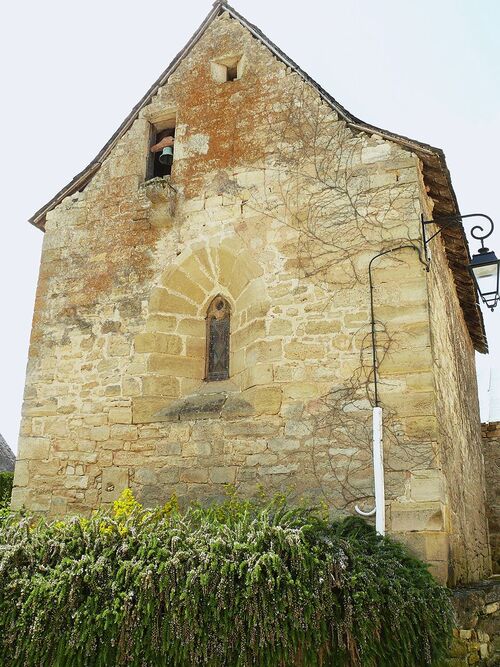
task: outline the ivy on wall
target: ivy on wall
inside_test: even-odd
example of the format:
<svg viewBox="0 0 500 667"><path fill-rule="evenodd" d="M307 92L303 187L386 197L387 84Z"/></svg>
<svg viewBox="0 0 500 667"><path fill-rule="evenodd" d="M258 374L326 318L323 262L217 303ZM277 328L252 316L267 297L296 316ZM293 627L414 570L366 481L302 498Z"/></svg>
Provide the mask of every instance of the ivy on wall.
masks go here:
<svg viewBox="0 0 500 667"><path fill-rule="evenodd" d="M0 523L0 663L14 667L107 667L228 666L313 666L413 667L437 664L446 653L453 621L448 592L434 581L425 565L410 556L401 545L378 535L361 520L352 518L332 523L318 511L289 507L282 498L262 505L230 497L226 502L206 508L193 506L181 512L174 499L160 510L143 510L127 489L110 513L96 513L90 518L73 517L50 523L17 516Z"/></svg>

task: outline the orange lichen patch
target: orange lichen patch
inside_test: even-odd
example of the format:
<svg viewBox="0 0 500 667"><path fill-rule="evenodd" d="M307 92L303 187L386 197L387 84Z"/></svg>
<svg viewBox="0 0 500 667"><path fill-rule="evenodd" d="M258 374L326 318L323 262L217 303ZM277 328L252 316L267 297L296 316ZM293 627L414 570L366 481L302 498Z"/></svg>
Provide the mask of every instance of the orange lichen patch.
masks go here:
<svg viewBox="0 0 500 667"><path fill-rule="evenodd" d="M85 231L85 243L80 246L73 246L70 258L61 257L56 261L42 261L35 305L29 355L31 359L38 356L41 348L52 345L56 329L64 322L67 329L76 327L86 334L89 330L89 324L85 320L85 312L95 304L103 300L103 295L111 294L116 286L132 283L149 283L154 273L151 250L155 247L160 231L146 223L135 223L128 215L126 220L122 214L117 221L119 207L124 201L131 206L134 213L138 210L134 193L122 191L118 201L111 208L103 196L92 202L94 221L88 222Z"/></svg>
<svg viewBox="0 0 500 667"><path fill-rule="evenodd" d="M136 225L129 220L117 222L111 222L103 221L98 229L89 237L89 247L81 261L72 264L72 270L78 274L74 276L78 283L78 292L75 296L78 304L82 306L89 305L98 300L100 294L107 292L118 284L126 282L133 276L134 282L148 281L152 277L154 270L151 265L151 251L158 240L159 230L150 226ZM102 258L99 263L86 261L88 256L92 256L94 249L96 255Z"/></svg>
<svg viewBox="0 0 500 667"><path fill-rule="evenodd" d="M82 294L83 301L87 301L90 296L92 295L109 290L112 284L112 273L116 273L110 269L116 269L109 262L105 270L91 275L87 278L85 287L86 293Z"/></svg>
<svg viewBox="0 0 500 667"><path fill-rule="evenodd" d="M39 352L39 343L44 338L45 332L44 325L47 320L48 324L49 317L43 317L47 310L47 304L50 296L52 279L57 275L58 264L55 262L42 262L40 269L35 299L34 310L30 340L29 354L29 358L33 358L37 356Z"/></svg>
<svg viewBox="0 0 500 667"><path fill-rule="evenodd" d="M196 193L198 180L214 170L227 169L255 164L262 160L265 154L265 143L252 126L244 123L250 109L254 112L265 107L269 102L269 89L264 81L254 72L249 71L245 79L222 83L213 82L207 63L219 53L233 51L238 48L238 44L231 40L227 40L226 44L218 42L217 47L203 54L204 62L195 68L178 91L179 97L178 105L182 112L181 122L189 128L188 142L190 136L203 135L208 137L208 149L206 153L197 153L187 157L176 167L175 178L184 183L186 195L190 196Z"/></svg>

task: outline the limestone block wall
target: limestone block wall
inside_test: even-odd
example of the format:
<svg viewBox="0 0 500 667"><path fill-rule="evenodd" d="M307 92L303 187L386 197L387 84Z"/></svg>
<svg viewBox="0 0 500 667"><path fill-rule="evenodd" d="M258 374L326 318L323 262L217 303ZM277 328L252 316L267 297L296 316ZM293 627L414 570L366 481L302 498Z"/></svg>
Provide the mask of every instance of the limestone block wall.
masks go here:
<svg viewBox="0 0 500 667"><path fill-rule="evenodd" d="M454 589L452 598L456 615L456 626L450 652L450 656L443 667L465 667L469 665L478 665L478 667L494 667L500 664L500 582L494 578L470 586Z"/></svg>
<svg viewBox="0 0 500 667"><path fill-rule="evenodd" d="M445 524L449 539L449 583L454 584L469 581L477 581L491 574L491 566L485 502L485 482L474 350L465 323L455 290L452 275L445 257L441 237L437 236L430 244L430 269L428 285L429 295L431 336L433 363L433 373L436 391L436 412L435 425L440 445L437 455L437 462L444 475L444 494L447 506ZM427 210L427 219L431 219L431 210Z"/></svg>
<svg viewBox="0 0 500 667"><path fill-rule="evenodd" d="M60 203L47 217L30 349L13 504L49 514L86 511L114 500L127 485L147 504L163 503L175 492L181 501L220 498L229 482L246 495L281 490L327 504L333 511L352 512L354 504L372 506L371 423L373 380L371 364L368 262L382 249L410 243L418 246L424 187L417 157L388 141L349 130L317 96L240 25L225 15L216 20L120 141L84 190ZM388 529L415 549L444 581L448 576L451 495L443 472L437 416L436 354L431 342L430 313L446 306L429 304L428 275L412 247L377 262L374 271L381 404L384 408ZM231 305L230 379L223 382L204 382L206 308L218 293ZM171 178L145 183L150 131L176 121L174 161ZM239 56L241 77L228 83L213 79L211 62ZM468 416L457 426L460 443L469 431ZM463 329L461 342L467 355L473 354ZM466 573L474 577L480 566Z"/></svg>
<svg viewBox="0 0 500 667"><path fill-rule="evenodd" d="M482 425L483 448L486 483L486 506L489 529L492 563L492 569L495 574L500 574L500 459L500 422L494 422Z"/></svg>

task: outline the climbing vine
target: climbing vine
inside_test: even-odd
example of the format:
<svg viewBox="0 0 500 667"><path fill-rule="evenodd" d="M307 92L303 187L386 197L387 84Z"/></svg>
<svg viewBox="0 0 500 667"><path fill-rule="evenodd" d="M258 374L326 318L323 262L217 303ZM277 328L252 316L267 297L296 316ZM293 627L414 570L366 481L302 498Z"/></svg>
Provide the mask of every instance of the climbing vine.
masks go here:
<svg viewBox="0 0 500 667"><path fill-rule="evenodd" d="M145 510L127 490L110 513L99 512L88 518L74 517L52 522L16 516L0 523L0 663L14 667L99 667L226 666L230 667L303 665L312 666L418 667L437 664L446 651L453 620L447 591L433 580L425 565L410 556L400 544L379 536L363 522L354 518L332 523L317 510L289 507L283 498L261 503L240 500L234 496L208 508L193 506L182 512L174 499L160 510Z"/></svg>
<svg viewBox="0 0 500 667"><path fill-rule="evenodd" d="M293 258L286 263L287 273L297 278L295 293L297 306L310 299L300 317L307 321L308 310L325 319L323 332L330 334L329 347L324 348L321 364L332 373L315 368L304 371L323 384L323 395L306 406L303 421L308 417L310 465L316 479L315 492L338 509L353 511L355 506L371 503L373 497L372 410L375 404L373 356L368 268L371 259L382 252L402 247L373 264L375 352L379 386L378 405L384 409L384 458L386 499L391 502L402 495L408 470L431 469L435 464L434 452L429 442L415 442L415 437L409 437L398 403L400 393L393 390L399 378L383 374L385 363L394 353L415 346L416 336L410 327L400 326L395 313L387 314L390 304L404 305L406 297L397 294L396 278L387 279L388 267L407 269L404 285L410 290L413 281L422 280L423 263L415 267L420 246L420 186L417 181L417 166L410 155L399 152L395 145L393 157L378 164L363 162L363 151L372 139L346 123L326 102L322 102L308 83L290 75L287 79L287 92L269 112L266 136L267 157L262 168L263 186L247 193L246 207L282 228L288 244L283 248ZM305 337L303 327L298 330L297 338Z"/></svg>

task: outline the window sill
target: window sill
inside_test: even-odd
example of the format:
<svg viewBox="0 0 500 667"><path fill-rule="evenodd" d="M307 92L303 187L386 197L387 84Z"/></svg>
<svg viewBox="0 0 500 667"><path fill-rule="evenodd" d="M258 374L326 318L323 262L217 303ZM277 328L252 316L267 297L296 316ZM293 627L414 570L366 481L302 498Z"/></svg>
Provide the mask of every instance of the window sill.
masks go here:
<svg viewBox="0 0 500 667"><path fill-rule="evenodd" d="M255 416L255 410L251 403L244 399L237 387L229 380L217 382L203 383L197 392L174 401L155 415L155 420L168 422L179 421L195 421L209 419L230 419Z"/></svg>

